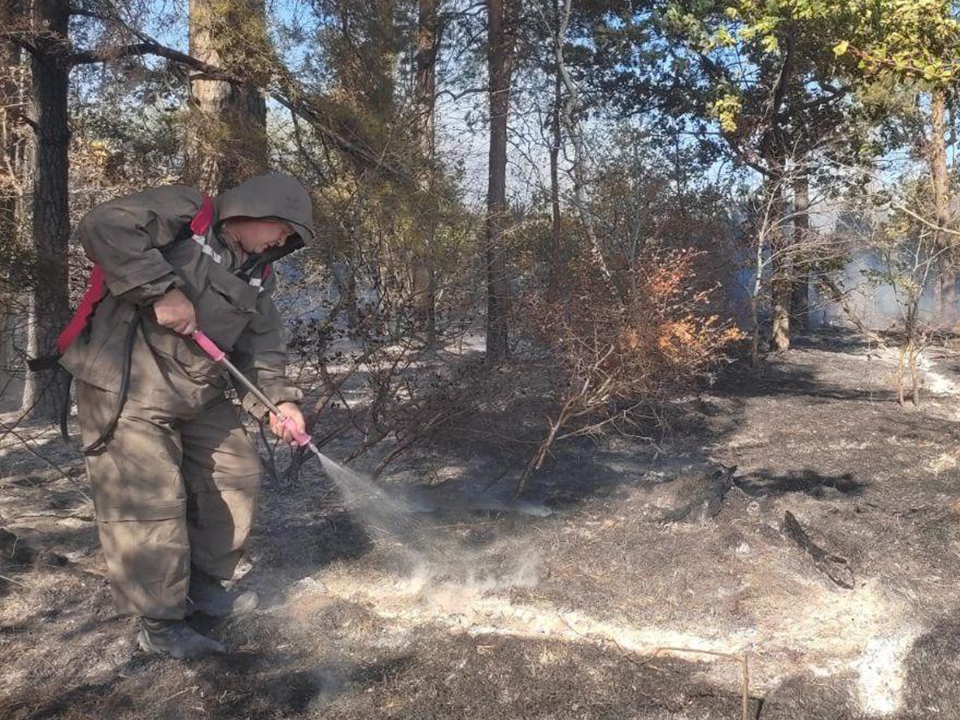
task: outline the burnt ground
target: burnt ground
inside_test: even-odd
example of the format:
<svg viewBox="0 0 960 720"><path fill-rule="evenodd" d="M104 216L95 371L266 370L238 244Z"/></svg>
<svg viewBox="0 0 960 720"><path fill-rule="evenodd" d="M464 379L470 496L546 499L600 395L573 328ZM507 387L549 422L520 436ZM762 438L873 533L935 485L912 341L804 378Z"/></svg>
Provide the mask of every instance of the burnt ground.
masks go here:
<svg viewBox="0 0 960 720"><path fill-rule="evenodd" d="M492 482L513 462L486 440L463 434L401 459L390 481L415 489L415 520L344 511L315 461L307 464L299 481L267 483L248 571L238 582L260 590L265 604L255 615L223 621L194 620L200 628L230 645L229 655L184 663L142 654L134 646L134 620L114 616L90 510L73 484L85 482L77 455L46 428L27 426L3 441L0 527L17 535L17 548L0 540L0 718L33 718L740 718L743 655L750 665L748 717L798 719L960 717L960 593L955 588L960 560L960 363L945 350L929 361L922 407L898 408L890 387L895 358L840 334L819 334L756 371L733 365L710 391L679 405L665 438L566 442L533 481L522 505L504 506L509 488ZM717 517L664 524L663 517L700 496L720 465L738 467ZM788 510L816 545L845 560L853 588L839 587L781 528Z"/></svg>

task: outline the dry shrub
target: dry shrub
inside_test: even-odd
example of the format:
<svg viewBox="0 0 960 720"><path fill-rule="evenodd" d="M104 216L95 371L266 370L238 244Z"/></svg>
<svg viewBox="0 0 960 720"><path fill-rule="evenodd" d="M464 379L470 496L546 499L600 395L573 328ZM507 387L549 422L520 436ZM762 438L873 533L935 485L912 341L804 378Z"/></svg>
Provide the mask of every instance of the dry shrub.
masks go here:
<svg viewBox="0 0 960 720"><path fill-rule="evenodd" d="M653 247L647 250L630 271L621 272L611 283L605 283L587 259L570 270L561 297L535 296L530 302L529 313L537 339L550 350L552 370L558 377L558 412L548 420L549 431L525 469L517 489L518 495L532 472L538 469L555 441L576 435L597 434L613 426L624 431L636 426L637 412L692 390L725 356L725 350L744 335L729 321L712 312L712 288L701 288L696 269L703 253L689 249L671 250Z"/></svg>

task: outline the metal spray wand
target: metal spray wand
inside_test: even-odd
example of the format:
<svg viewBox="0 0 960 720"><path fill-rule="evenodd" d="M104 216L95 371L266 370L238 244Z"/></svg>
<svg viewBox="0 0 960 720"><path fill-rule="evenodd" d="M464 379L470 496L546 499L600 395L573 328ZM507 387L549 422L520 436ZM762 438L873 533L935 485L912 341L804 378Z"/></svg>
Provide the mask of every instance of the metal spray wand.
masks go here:
<svg viewBox="0 0 960 720"><path fill-rule="evenodd" d="M263 392L226 358L226 354L202 331L198 330L192 333L193 338L209 357L222 366L248 390L264 404L290 432L297 444L310 450L318 457L326 473L340 488L348 498L360 499L365 506L375 506L379 517L402 527L422 528L420 522L410 517L412 512L406 502L389 497L384 491L369 480L341 468L334 462L322 454L314 444L310 435L304 432L300 432L293 420L282 413L277 406L268 399ZM374 528L384 532L382 528Z"/></svg>
<svg viewBox="0 0 960 720"><path fill-rule="evenodd" d="M323 457L312 441L311 435L300 431L293 420L280 411L278 407L228 359L224 351L217 346L207 335L199 330L195 330L191 336L209 357L222 366L274 414L279 422L287 428L298 445L307 447L322 460Z"/></svg>

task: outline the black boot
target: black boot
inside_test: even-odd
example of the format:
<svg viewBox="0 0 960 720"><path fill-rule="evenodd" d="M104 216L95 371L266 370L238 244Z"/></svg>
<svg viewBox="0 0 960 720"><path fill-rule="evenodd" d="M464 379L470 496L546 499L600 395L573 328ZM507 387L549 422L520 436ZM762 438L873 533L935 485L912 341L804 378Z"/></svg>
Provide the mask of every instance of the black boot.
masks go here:
<svg viewBox="0 0 960 720"><path fill-rule="evenodd" d="M219 581L208 576L195 568L192 568L187 603L187 613L200 612L213 617L223 617L248 613L256 609L259 605L259 597L255 591L241 591L225 589Z"/></svg>
<svg viewBox="0 0 960 720"><path fill-rule="evenodd" d="M141 621L142 625L138 635L139 647L146 652L166 654L177 659L194 658L224 652L223 646L218 642L202 635L181 620L161 620L142 617Z"/></svg>

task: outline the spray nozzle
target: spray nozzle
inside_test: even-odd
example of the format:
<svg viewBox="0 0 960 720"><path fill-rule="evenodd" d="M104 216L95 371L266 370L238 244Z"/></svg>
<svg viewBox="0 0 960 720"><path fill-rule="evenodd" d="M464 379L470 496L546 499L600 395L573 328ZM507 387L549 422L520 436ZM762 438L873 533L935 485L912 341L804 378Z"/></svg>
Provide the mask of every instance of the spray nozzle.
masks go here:
<svg viewBox="0 0 960 720"><path fill-rule="evenodd" d="M307 446L312 442L312 438L310 434L305 432L301 432L292 418L281 413L277 415L277 419L290 433L296 443L300 446Z"/></svg>

